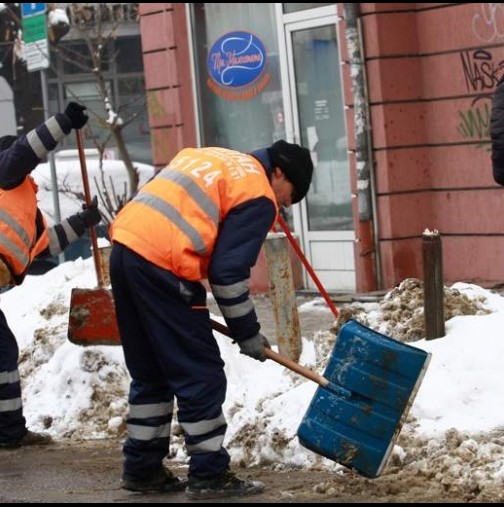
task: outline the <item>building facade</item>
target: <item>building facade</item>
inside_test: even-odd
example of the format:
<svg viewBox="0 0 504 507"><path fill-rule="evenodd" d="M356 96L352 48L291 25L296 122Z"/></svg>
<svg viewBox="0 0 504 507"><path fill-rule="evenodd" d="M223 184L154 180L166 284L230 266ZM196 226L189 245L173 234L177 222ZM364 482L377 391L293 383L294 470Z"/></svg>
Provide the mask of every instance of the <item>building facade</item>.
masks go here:
<svg viewBox="0 0 504 507"><path fill-rule="evenodd" d="M160 167L168 163L177 151L185 146L216 145L247 151L266 146L280 138L309 147L315 163L314 181L306 200L295 206L287 217L307 257L324 286L332 291L366 291L390 288L409 277L422 278L422 234L437 229L442 237L444 282L465 281L479 282L504 280L503 190L492 181L488 132L492 91L501 75L504 50L504 4L386 4L138 4L154 163ZM313 288L313 282L306 276L303 286Z"/></svg>
<svg viewBox="0 0 504 507"><path fill-rule="evenodd" d="M81 7L75 10L69 7L71 4L62 3L54 5L67 12L70 23L70 31L56 44L51 44L50 58L51 65L47 72L49 107L51 113L62 111L67 103L72 100L77 100L87 106L90 111L90 123L84 132L86 146L94 146L93 140L103 143L109 137L109 131L96 119L111 116L106 110L100 86L106 87L111 109L129 124L123 130L124 141L133 160L146 163L152 163L150 136L146 106L144 74L140 34L138 18L138 3L110 4L75 4ZM119 158L113 139L106 141L108 158ZM90 53L97 47L101 47L102 55L99 61L99 70ZM72 135L65 140L65 147L75 147L75 141ZM84 19L84 26L79 24Z"/></svg>

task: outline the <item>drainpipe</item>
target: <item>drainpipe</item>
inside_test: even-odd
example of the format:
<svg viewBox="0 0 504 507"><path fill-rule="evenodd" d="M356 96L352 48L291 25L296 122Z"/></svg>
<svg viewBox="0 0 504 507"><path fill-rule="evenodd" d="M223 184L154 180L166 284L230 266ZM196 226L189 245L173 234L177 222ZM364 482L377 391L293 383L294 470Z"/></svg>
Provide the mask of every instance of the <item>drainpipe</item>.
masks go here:
<svg viewBox="0 0 504 507"><path fill-rule="evenodd" d="M356 169L358 197L358 206L357 249L361 270L357 270L358 290L366 292L376 290L382 287L381 266L379 250L377 246L378 230L376 222L376 198L374 190L373 169L369 107L367 93L362 37L359 15L359 3L343 3L346 25L345 32L348 52L350 59L350 71L353 88Z"/></svg>

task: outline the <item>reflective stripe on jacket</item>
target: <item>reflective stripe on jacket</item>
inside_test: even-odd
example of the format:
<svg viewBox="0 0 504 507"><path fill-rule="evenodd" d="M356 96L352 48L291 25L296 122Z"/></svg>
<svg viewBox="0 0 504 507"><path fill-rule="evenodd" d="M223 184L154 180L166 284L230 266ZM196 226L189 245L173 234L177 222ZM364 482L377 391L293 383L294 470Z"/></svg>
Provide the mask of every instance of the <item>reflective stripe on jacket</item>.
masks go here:
<svg viewBox="0 0 504 507"><path fill-rule="evenodd" d="M43 233L37 239L37 191L38 187L31 176L27 176L20 185L10 190L0 190L0 254L11 270L16 279L16 283L20 283L33 259L48 246L47 226L45 225Z"/></svg>
<svg viewBox="0 0 504 507"><path fill-rule="evenodd" d="M183 278L194 281L206 278L208 266L219 230L219 226L229 212L238 205L259 197L268 197L278 211L275 196L263 167L254 157L232 150L214 147L197 149L191 148L182 150L167 167L158 173L155 178L143 186L134 198L116 216L110 231L112 240L123 244L156 265L169 270Z"/></svg>

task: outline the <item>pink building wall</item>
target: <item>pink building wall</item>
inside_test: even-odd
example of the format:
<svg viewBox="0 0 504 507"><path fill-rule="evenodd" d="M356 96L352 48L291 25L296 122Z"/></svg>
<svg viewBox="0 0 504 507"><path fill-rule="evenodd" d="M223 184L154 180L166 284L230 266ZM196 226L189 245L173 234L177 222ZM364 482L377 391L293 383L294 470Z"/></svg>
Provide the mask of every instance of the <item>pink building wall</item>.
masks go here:
<svg viewBox="0 0 504 507"><path fill-rule="evenodd" d="M182 147L196 146L195 114L192 95L191 66L189 51L185 7L185 3L158 3L139 3L141 36L150 123L154 166L164 167Z"/></svg>
<svg viewBox="0 0 504 507"><path fill-rule="evenodd" d="M491 95L502 72L499 67L504 58L504 9L501 4L450 4L360 3L370 108L377 203L377 241L381 259L383 288L390 288L408 277L422 277L421 235L425 229L438 229L442 235L444 279L447 283L462 280L478 282L504 280L504 193L492 180L488 133ZM150 121L152 130L155 164L163 167L181 147L196 144L190 65L185 16L185 4L139 4ZM350 79L343 20L338 27L342 52L345 102L352 107L352 84ZM375 283L365 265L369 261L356 245L357 291L367 290ZM355 148L353 110L350 106L346 114L350 149ZM355 158L351 155L351 175L355 192Z"/></svg>
<svg viewBox="0 0 504 507"><path fill-rule="evenodd" d="M504 280L504 196L501 188L493 182L489 148L489 122L491 95L503 71L498 68L504 57L504 4L380 4L362 3L361 12L372 128L378 216L378 240L381 257L384 288L392 287L407 277L422 277L421 235L425 229L440 230L443 246L443 270L446 283L462 280L478 282ZM345 68L345 99L348 105L353 104L348 64ZM350 146L355 146L353 136L353 109L347 111Z"/></svg>

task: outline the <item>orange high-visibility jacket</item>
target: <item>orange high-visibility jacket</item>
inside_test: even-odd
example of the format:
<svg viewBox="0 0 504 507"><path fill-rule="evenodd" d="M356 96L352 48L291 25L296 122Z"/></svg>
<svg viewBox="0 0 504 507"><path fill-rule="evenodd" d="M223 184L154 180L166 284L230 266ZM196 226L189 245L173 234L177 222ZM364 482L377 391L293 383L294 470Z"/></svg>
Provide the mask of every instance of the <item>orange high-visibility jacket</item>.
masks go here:
<svg viewBox="0 0 504 507"><path fill-rule="evenodd" d="M46 249L49 243L46 223L43 232L38 239L36 222L37 216L37 185L31 176L26 176L25 180L18 186L9 190L0 190L0 254L11 270L16 279L25 274L34 257Z"/></svg>
<svg viewBox="0 0 504 507"><path fill-rule="evenodd" d="M262 197L270 198L278 212L275 196L263 166L250 155L227 149L214 147L197 149L192 148L184 149L152 180L143 186L138 193L118 214L112 224L110 234L112 240L121 243L156 265L169 270L187 280L195 281L207 278L207 270L221 223L233 208L249 200Z"/></svg>

